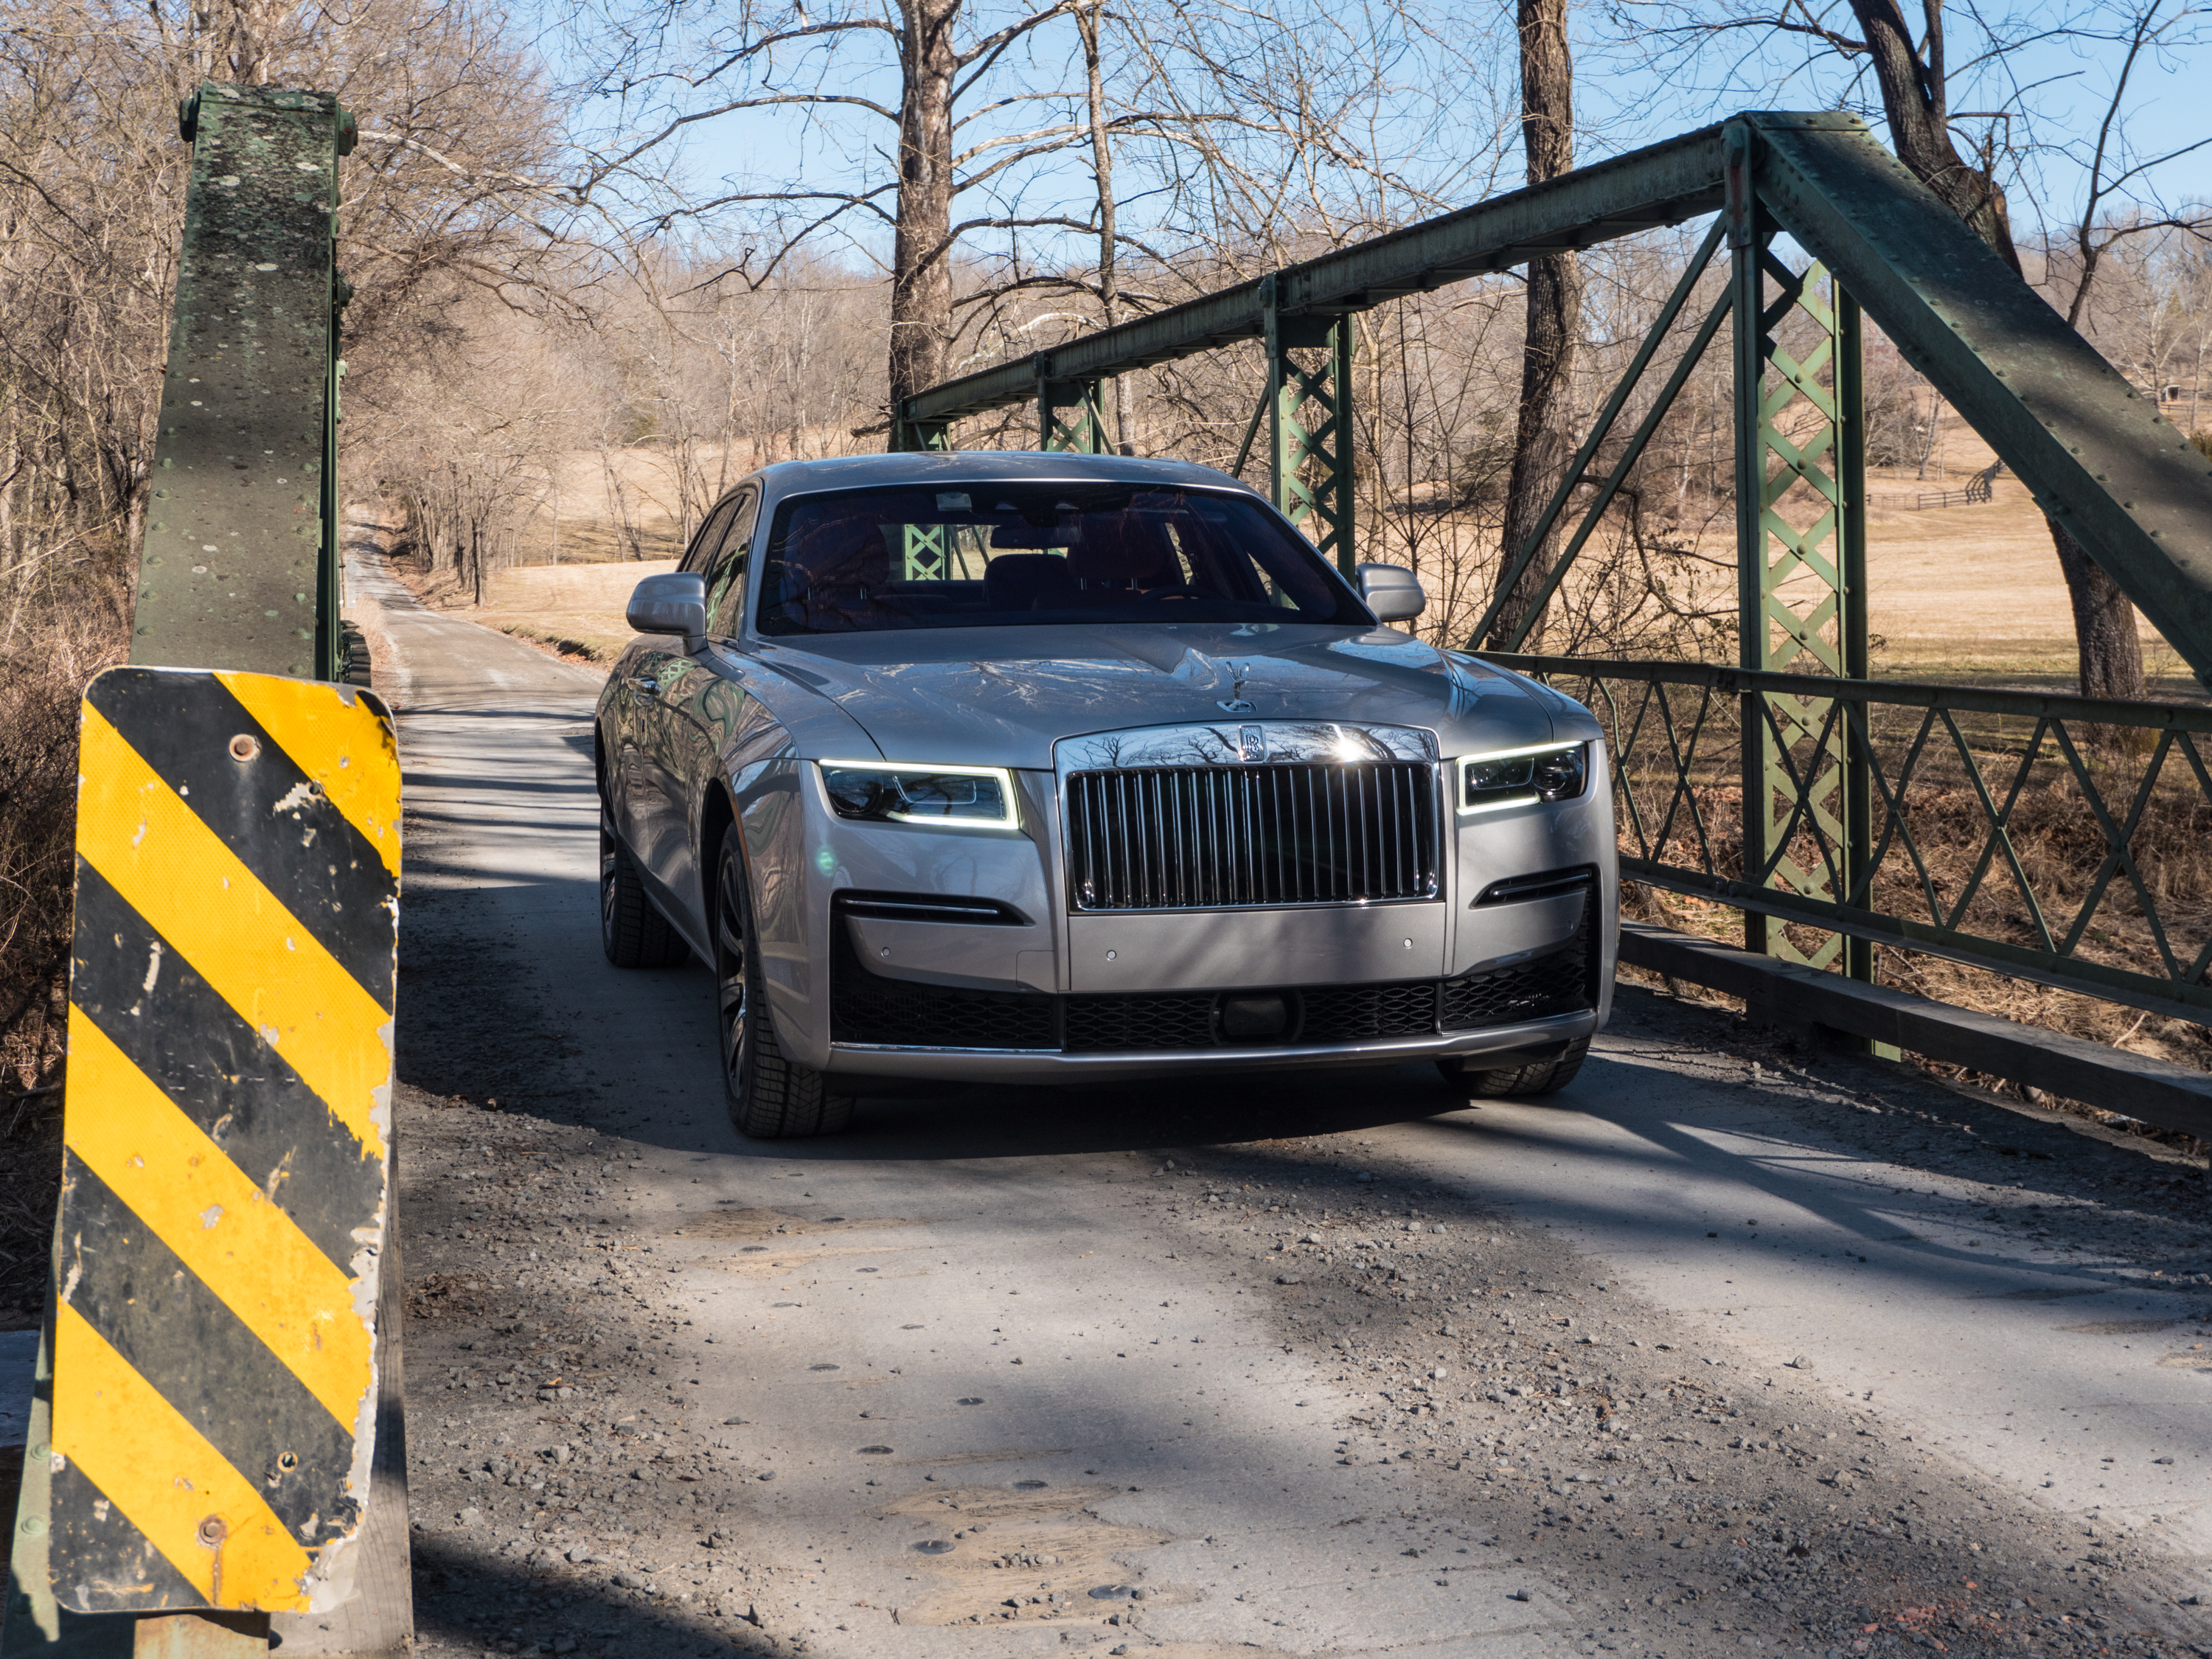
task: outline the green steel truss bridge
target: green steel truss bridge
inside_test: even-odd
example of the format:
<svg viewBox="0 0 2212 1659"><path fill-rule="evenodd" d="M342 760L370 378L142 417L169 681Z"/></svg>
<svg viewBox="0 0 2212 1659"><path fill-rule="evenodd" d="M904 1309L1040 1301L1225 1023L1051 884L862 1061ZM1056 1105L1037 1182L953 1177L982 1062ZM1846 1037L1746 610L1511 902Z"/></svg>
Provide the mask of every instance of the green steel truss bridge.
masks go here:
<svg viewBox="0 0 2212 1659"><path fill-rule="evenodd" d="M1869 678L1862 328L1869 317L2114 580L2200 678L2212 686L2212 463L1848 114L1753 112L924 390L894 410L894 448L950 448L955 422L1034 403L1040 447L1105 451L1100 385L1111 376L1249 340L1262 343L1267 376L1236 466L1241 471L1264 428L1269 494L1350 574L1359 559L1351 472L1352 316L1385 301L1709 215L1714 221L1495 592L1508 593L1555 527L1565 532L1544 598L1565 579L1685 383L1724 328L1733 362L1740 660L1727 665L1498 654L1493 659L1549 678L1595 707L1613 731L1626 877L1665 893L1741 913L1746 950L1869 988L1883 945L2203 1024L2212 1024L2212 914L2166 891L2160 863L2178 841L2212 832L2212 708L1873 681ZM2212 1094L2184 1079L2163 1121L2212 1137ZM1688 955L1624 940L1624 954L1698 978ZM1646 380L1660 382L1626 436L1616 430ZM1785 234L1814 261L1794 272L1773 249ZM1698 305L1701 276L1725 259L1718 296ZM2036 839L2070 849L2060 872L2027 843ZM1486 639L1503 603L1494 599L1470 638ZM1906 1033L1895 1010L1860 1027ZM1670 366L1660 362L1681 324L1689 339ZM1988 1042L1950 1044L1970 1065Z"/></svg>

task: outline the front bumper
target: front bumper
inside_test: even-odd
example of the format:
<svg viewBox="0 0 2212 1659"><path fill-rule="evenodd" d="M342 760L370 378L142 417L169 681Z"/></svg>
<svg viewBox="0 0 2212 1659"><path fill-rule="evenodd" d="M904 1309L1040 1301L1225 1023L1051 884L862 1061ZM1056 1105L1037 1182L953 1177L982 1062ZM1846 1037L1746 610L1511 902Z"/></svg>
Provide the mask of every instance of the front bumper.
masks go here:
<svg viewBox="0 0 2212 1659"><path fill-rule="evenodd" d="M1594 1009L1508 1025L1425 1037L1379 1039L1320 1045L1222 1046L1177 1050L1072 1053L1032 1050L975 1049L833 1043L831 1072L838 1076L1014 1084L1068 1084L1169 1073L1248 1072L1328 1065L1380 1066L1510 1050L1588 1037L1596 1031L1599 1018Z"/></svg>
<svg viewBox="0 0 2212 1659"><path fill-rule="evenodd" d="M1263 991L1170 989L1099 994L1012 993L918 983L872 973L841 935L832 940L829 1071L834 1074L1039 1081L1194 1070L1238 1070L1329 1063L1373 1064L1481 1054L1588 1036L1599 1027L1605 956L1592 879L1573 899L1580 922L1547 949L1450 977L1279 985ZM1267 1037L1244 1035L1262 1027L1237 1023L1255 1000L1279 1018Z"/></svg>

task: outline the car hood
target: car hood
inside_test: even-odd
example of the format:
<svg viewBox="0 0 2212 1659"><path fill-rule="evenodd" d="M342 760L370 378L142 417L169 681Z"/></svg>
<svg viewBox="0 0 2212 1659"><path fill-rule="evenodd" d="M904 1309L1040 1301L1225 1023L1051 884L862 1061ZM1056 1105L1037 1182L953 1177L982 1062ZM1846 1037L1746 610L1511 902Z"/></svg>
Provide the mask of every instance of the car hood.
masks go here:
<svg viewBox="0 0 2212 1659"><path fill-rule="evenodd" d="M1568 698L1462 653L1441 651L1394 630L1303 626L1179 626L918 630L807 638L804 648L781 641L758 647L763 665L812 688L861 725L887 759L1050 769L1057 740L1096 732L1178 724L1338 720L1425 727L1436 732L1445 755L1597 734L1588 714Z"/></svg>

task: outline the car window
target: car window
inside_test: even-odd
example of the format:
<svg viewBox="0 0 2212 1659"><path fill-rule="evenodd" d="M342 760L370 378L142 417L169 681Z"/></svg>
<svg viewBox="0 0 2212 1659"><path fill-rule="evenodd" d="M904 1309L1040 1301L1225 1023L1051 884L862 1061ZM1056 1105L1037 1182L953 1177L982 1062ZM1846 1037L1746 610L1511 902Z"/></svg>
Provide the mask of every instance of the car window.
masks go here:
<svg viewBox="0 0 2212 1659"><path fill-rule="evenodd" d="M735 497L718 504L710 513L689 545L678 569L685 572L704 572L714 553L720 545L738 502Z"/></svg>
<svg viewBox="0 0 2212 1659"><path fill-rule="evenodd" d="M759 499L758 491L748 488L735 504L734 511L726 527L718 550L704 567L708 586L707 601L710 635L726 637L737 633L750 542L756 524Z"/></svg>
<svg viewBox="0 0 2212 1659"><path fill-rule="evenodd" d="M1079 623L1320 623L1367 626L1372 617L1308 543L1257 501L1236 493L1138 483L977 483L957 489L901 488L796 497L780 505L763 548L757 627L767 635Z"/></svg>

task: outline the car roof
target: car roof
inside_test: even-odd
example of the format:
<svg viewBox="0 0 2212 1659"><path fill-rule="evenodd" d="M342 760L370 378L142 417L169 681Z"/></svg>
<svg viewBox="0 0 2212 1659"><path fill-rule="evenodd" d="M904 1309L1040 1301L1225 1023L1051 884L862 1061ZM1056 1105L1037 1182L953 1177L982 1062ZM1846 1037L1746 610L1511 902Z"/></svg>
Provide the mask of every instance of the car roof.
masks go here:
<svg viewBox="0 0 2212 1659"><path fill-rule="evenodd" d="M832 489L986 480L1143 483L1258 493L1221 471L1179 461L1051 451L971 451L879 453L775 464L754 474L769 495L782 496Z"/></svg>

